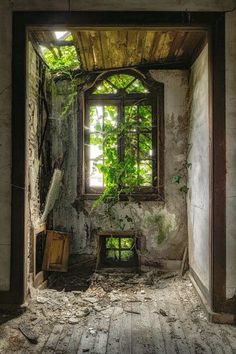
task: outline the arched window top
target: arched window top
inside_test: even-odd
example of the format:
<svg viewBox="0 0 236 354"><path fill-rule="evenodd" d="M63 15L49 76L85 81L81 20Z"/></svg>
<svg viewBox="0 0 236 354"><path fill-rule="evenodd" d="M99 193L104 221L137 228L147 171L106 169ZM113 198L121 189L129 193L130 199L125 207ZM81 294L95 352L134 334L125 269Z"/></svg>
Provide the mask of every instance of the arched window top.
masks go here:
<svg viewBox="0 0 236 354"><path fill-rule="evenodd" d="M103 79L103 80L96 84L92 94L96 95L97 94L117 94L122 91L127 94L138 93L149 93L149 91L147 87L143 84L141 80L136 77L132 75L126 74L111 74L111 75Z"/></svg>

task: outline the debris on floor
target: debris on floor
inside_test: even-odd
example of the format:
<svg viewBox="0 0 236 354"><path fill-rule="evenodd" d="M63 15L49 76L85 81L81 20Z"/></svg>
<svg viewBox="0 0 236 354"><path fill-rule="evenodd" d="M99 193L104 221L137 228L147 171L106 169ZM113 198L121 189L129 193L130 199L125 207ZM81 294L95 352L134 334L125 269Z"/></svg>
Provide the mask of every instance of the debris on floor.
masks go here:
<svg viewBox="0 0 236 354"><path fill-rule="evenodd" d="M212 352L221 342L227 349L222 353L234 353L236 338L231 326L211 324L207 322L207 318L201 307L198 299L188 278L182 278L173 273L149 272L144 274L124 273L115 272L111 273L84 273L75 267L71 274L52 276L49 280L49 288L42 290L31 288L29 304L25 313L10 320L6 319L5 323L0 326L0 353L39 353L43 352L68 353L78 351L96 353L96 345L99 345L99 353L118 353L121 346L128 347L122 353L129 353L127 336L138 336L138 342L131 341L134 347L132 352L149 353L162 353L166 350L165 346L175 346L168 352L173 353L181 353L181 347L187 353L207 353L211 347ZM75 286L76 277L79 277L79 283ZM76 350L71 350L72 346L76 346ZM69 292L64 289L75 289Z"/></svg>

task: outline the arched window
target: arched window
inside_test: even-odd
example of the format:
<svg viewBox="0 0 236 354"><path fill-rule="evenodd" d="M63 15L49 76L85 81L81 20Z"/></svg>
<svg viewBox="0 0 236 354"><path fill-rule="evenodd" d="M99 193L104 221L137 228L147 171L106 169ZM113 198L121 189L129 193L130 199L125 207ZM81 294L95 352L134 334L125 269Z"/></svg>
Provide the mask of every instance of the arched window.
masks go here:
<svg viewBox="0 0 236 354"><path fill-rule="evenodd" d="M109 183L116 184L123 190L132 190L132 194L154 196L161 195L162 175L162 162L161 151L163 147L161 139L163 123L163 85L151 79L147 79L144 75L136 71L128 71L107 73L98 77L92 87L85 91L84 98L85 115L81 139L84 143L83 161L84 168L82 174L83 182L82 193L91 196L100 194Z"/></svg>

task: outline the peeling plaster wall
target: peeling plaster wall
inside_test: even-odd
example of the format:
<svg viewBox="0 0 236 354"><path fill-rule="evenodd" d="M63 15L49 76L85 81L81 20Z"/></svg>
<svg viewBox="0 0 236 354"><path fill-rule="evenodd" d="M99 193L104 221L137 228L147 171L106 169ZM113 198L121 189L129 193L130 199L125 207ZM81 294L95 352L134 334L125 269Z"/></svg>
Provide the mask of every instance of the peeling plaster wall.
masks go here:
<svg viewBox="0 0 236 354"><path fill-rule="evenodd" d="M236 11L233 13L227 15L226 30L226 46L229 50L226 50L226 174L226 250L226 297L230 298L236 295L236 224L235 220L236 212L236 98L235 94L236 90L236 64L235 66L236 58Z"/></svg>
<svg viewBox="0 0 236 354"><path fill-rule="evenodd" d="M39 182L40 162L38 154L39 146L38 147L39 115L38 99L39 81L39 71L36 54L30 42L28 42L27 55L27 59L28 63L27 68L27 83L26 106L27 116L26 123L27 127L26 129L27 133L26 140L26 157L27 165L26 172L27 170L26 181L26 196L25 213L26 217L25 224L27 238L26 238L28 261L26 264L27 275L33 272L33 259L32 255L33 245L34 229L37 225L37 223L40 218L40 203Z"/></svg>
<svg viewBox="0 0 236 354"><path fill-rule="evenodd" d="M188 225L189 247L189 258L190 266L194 271L207 289L209 289L209 134L208 103L209 99L208 92L208 46L206 46L191 68L190 85L190 124L189 149L188 162L192 164L189 169L188 182L189 189L188 198Z"/></svg>
<svg viewBox="0 0 236 354"><path fill-rule="evenodd" d="M53 139L53 161L65 154L63 189L53 212L53 227L58 230L72 232L73 238L71 251L73 255L80 254L94 254L96 250L95 243L95 235L97 231L108 230L129 230L133 228L141 232L144 237L147 251L142 261L150 263L157 262L158 258L181 259L184 247L187 242L186 211L185 194L180 192L179 188L186 183L185 175L178 186L172 183L172 176L178 174L186 174L185 168L187 148L188 114L188 71L170 71L151 71L153 78L164 83L165 97L165 202L151 202L131 203L127 205L120 203L112 207L113 221L106 215L106 205L100 205L91 213L92 202L84 202L82 207L76 203L77 192L77 109L74 103L66 115L61 114L67 105L69 82L61 81L56 84L56 89L53 95L53 129L52 133ZM165 240L159 245L157 241L157 228L152 219L160 212L165 221L166 227L170 232L166 231ZM128 217L133 219L133 222L126 221Z"/></svg>

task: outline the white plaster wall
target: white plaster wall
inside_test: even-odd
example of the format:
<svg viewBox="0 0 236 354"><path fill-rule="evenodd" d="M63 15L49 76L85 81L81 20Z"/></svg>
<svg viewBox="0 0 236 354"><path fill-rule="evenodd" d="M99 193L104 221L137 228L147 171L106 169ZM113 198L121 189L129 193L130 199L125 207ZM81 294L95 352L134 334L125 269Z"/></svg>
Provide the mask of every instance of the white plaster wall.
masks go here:
<svg viewBox="0 0 236 354"><path fill-rule="evenodd" d="M0 0L0 44L1 48L0 53L0 153L0 169L1 173L0 188L0 222L1 226L0 245L0 290L5 290L9 289L10 270L10 217L11 195L10 181L11 171L11 127L10 125L11 117L11 21L12 11L17 10L26 11L69 10L95 10L99 11L106 10L131 10L182 11L219 11L230 10L235 4L235 0L228 0L224 1L220 0L193 0L189 1L185 0L162 0L158 1L154 0L145 1L141 0L127 0L122 2L118 0L88 0L84 1L72 0L33 0ZM234 113L233 102L236 96L236 91L232 83L236 83L235 79L230 80L229 70L235 70L236 64L235 56L232 56L230 64L227 61L227 92L231 99L227 101L227 127L229 127L228 116L231 110L231 120L233 120ZM234 34L230 27L234 24L234 15L227 14L226 18L227 34L227 45L226 50L230 52L229 48L229 44L233 42ZM233 205L230 201L229 195L227 191L227 215ZM232 230L235 223L235 218L232 225ZM226 181L229 183L229 176Z"/></svg>
<svg viewBox="0 0 236 354"><path fill-rule="evenodd" d="M227 170L226 179L226 255L227 259L226 280L226 295L228 299L236 295L236 221L235 223L236 215L236 67L235 63L236 59L236 10L231 14L227 14L226 29L226 172Z"/></svg>
<svg viewBox="0 0 236 354"><path fill-rule="evenodd" d="M187 243L187 225L186 194L179 190L186 182L185 170L187 151L188 127L188 84L189 72L185 70L153 70L149 73L156 80L164 84L164 98L165 144L164 157L165 161L164 172L165 201L143 201L139 203L131 203L127 206L121 202L111 209L115 219L111 221L101 205L91 213L91 202L75 207L77 195L77 165L78 161L77 152L77 113L76 107L72 107L64 117L61 113L68 102L68 82L60 82L56 84L57 89L53 96L53 111L54 119L52 123L52 160L54 161L61 156L65 155L63 184L60 196L53 210L53 227L59 230L74 233L71 252L75 256L79 254L96 254L95 235L97 231L113 229L117 231L122 229L129 230L133 228L138 229L145 238L146 251L144 260L153 263L163 258L178 260L182 259L184 249ZM157 243L156 225L147 225L147 219L160 212L169 226L171 232L166 232L163 242ZM184 175L179 184L172 183L172 177L177 174ZM127 222L127 216L132 219L133 223Z"/></svg>
<svg viewBox="0 0 236 354"><path fill-rule="evenodd" d="M190 124L189 149L188 162L192 164L189 169L188 182L189 189L188 198L188 225L189 247L189 259L191 267L208 290L209 288L209 132L208 109L208 102L209 98L208 91L208 47L206 46L191 68L190 83Z"/></svg>

